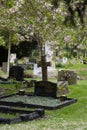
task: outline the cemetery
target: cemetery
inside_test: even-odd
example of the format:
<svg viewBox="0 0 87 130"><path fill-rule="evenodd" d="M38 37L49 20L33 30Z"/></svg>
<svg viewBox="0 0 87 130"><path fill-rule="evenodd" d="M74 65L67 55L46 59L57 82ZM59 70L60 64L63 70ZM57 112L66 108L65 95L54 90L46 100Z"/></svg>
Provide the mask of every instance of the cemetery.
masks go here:
<svg viewBox="0 0 87 130"><path fill-rule="evenodd" d="M64 0L60 1L56 0L40 0L42 1L34 0L11 0L7 1L1 0L0 3L0 130L57 130L87 130L87 67L87 6L87 0L78 0L74 1L70 0Z"/></svg>

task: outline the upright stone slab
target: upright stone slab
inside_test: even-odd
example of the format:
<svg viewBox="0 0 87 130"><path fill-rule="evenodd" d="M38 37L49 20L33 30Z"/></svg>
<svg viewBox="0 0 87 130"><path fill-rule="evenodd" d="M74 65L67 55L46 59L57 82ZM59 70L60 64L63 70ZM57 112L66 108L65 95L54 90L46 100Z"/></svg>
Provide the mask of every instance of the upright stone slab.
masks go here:
<svg viewBox="0 0 87 130"><path fill-rule="evenodd" d="M14 63L14 62L16 58L16 53L11 53L10 58L10 62L13 63Z"/></svg>
<svg viewBox="0 0 87 130"><path fill-rule="evenodd" d="M33 73L34 77L42 77L41 67L38 67L38 64L34 64L34 69Z"/></svg>
<svg viewBox="0 0 87 130"><path fill-rule="evenodd" d="M69 84L76 84L77 82L77 73L71 70L59 70L58 73L58 81L68 81Z"/></svg>
<svg viewBox="0 0 87 130"><path fill-rule="evenodd" d="M69 93L68 82L69 81L58 81L57 85L58 87L58 89L57 94L61 96L65 95Z"/></svg>
<svg viewBox="0 0 87 130"><path fill-rule="evenodd" d="M7 62L3 62L2 65L2 69L4 73L7 73Z"/></svg>
<svg viewBox="0 0 87 130"><path fill-rule="evenodd" d="M37 81L39 82L35 82L35 87L34 94L38 96L42 96L51 97L56 97L57 91L57 85L58 84L47 81Z"/></svg>
<svg viewBox="0 0 87 130"><path fill-rule="evenodd" d="M23 81L24 75L24 69L22 67L18 66L13 66L10 68L9 77L16 79L18 81Z"/></svg>

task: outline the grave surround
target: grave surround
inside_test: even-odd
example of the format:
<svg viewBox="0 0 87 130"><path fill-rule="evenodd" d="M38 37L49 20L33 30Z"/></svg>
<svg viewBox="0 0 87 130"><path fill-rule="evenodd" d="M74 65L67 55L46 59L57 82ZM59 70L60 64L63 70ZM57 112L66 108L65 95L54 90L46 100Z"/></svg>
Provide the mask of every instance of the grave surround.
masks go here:
<svg viewBox="0 0 87 130"><path fill-rule="evenodd" d="M7 106L0 105L0 111L1 113L5 113L8 114L6 113L14 114L19 113L19 116L17 116L14 118L4 118L6 117L0 118L0 123L5 124L10 124L22 122L29 121L31 121L35 119L42 118L45 114L45 113L44 109L38 109L30 111L31 110L23 110L16 108L14 108Z"/></svg>
<svg viewBox="0 0 87 130"><path fill-rule="evenodd" d="M26 92L22 95L20 95L20 93L13 94L4 96L3 95L0 99L0 105L4 105L15 106L15 107L19 106L23 107L36 108L40 108L52 110L53 109L59 109L66 106L74 103L77 102L77 99L69 98L64 96L64 98L62 95L62 99L60 95L58 98L56 94L57 92L57 84L47 81L38 81L36 82L35 83L35 92L31 94L32 93L26 93Z"/></svg>

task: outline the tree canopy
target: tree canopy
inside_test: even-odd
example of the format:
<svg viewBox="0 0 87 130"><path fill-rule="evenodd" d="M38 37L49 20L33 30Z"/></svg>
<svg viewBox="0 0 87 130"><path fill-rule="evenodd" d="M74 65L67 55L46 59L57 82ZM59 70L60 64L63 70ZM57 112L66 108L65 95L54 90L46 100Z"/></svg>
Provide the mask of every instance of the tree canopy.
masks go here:
<svg viewBox="0 0 87 130"><path fill-rule="evenodd" d="M0 3L0 44L7 45L8 45L9 35L11 35L11 43L17 44L21 41L26 40L26 41L31 40L34 38L36 39L38 43L43 45L47 42L45 41L53 41L52 47L53 45L54 47L54 49L58 47L60 45L64 47L67 43L69 46L73 46L73 44L77 44L79 48L80 47L82 46L79 44L83 44L84 48L87 46L87 12L87 0L11 0L7 1L1 0Z"/></svg>

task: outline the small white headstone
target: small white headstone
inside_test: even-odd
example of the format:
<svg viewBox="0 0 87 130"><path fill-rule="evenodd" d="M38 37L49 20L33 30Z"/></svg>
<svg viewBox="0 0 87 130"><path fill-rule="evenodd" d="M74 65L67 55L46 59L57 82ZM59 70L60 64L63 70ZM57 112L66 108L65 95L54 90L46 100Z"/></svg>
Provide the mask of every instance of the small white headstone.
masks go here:
<svg viewBox="0 0 87 130"><path fill-rule="evenodd" d="M34 76L41 77L42 77L41 67L37 67L39 66L36 64L34 64Z"/></svg>
<svg viewBox="0 0 87 130"><path fill-rule="evenodd" d="M16 54L14 53L13 52L10 56L10 62L13 63L14 63L14 62L16 58Z"/></svg>
<svg viewBox="0 0 87 130"><path fill-rule="evenodd" d="M67 57L63 57L63 63L65 63L65 65L68 61Z"/></svg>

